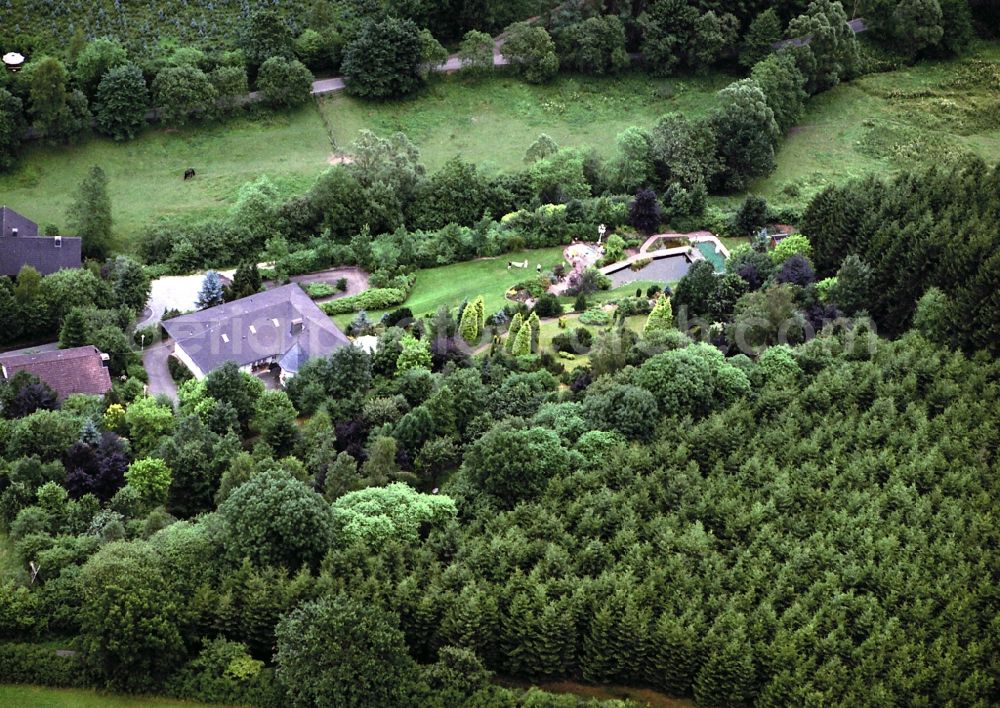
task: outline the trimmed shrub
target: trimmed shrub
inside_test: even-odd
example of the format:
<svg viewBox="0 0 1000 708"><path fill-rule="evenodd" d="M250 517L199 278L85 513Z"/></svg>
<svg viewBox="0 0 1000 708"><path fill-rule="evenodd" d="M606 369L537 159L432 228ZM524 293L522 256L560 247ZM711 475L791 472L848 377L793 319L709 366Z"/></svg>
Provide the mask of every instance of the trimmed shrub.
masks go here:
<svg viewBox="0 0 1000 708"><path fill-rule="evenodd" d="M321 282L303 284L303 288L310 297L314 299L329 297L336 294L337 290L335 287L327 283Z"/></svg>
<svg viewBox="0 0 1000 708"><path fill-rule="evenodd" d="M554 317L563 314L563 308L557 297L551 293L543 293L539 298L532 310L540 317Z"/></svg>
<svg viewBox="0 0 1000 708"><path fill-rule="evenodd" d="M179 385L194 378L193 374L188 367L175 356L169 356L167 360L169 372L173 381Z"/></svg>
<svg viewBox="0 0 1000 708"><path fill-rule="evenodd" d="M322 304L321 309L329 315L345 314L362 310L380 310L402 304L408 297L408 291L397 288L373 288L356 295L347 297Z"/></svg>
<svg viewBox="0 0 1000 708"><path fill-rule="evenodd" d="M610 321L610 314L599 308L593 308L581 314L579 318L580 323L593 326L606 326Z"/></svg>

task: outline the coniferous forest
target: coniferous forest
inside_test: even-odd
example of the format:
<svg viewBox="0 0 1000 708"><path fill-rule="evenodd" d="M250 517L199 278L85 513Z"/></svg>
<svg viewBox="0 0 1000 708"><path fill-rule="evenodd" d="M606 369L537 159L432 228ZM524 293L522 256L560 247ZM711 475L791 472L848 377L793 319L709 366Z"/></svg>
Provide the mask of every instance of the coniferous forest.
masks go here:
<svg viewBox="0 0 1000 708"><path fill-rule="evenodd" d="M457 321L442 311L419 340L390 325L372 356L350 346L311 364L282 392L268 392L230 365L181 387L178 411L151 397L127 405L73 396L56 410L40 384L26 380L4 386L2 512L17 563L41 568L30 584L12 576L0 592L0 667L6 680L159 692L204 700L272 705L513 705L526 698L489 680L490 673L527 680L562 678L650 687L706 705L988 705L997 701L997 452L1000 447L997 347L998 170L973 161L959 167L834 187L815 199L803 219L819 275L839 273L826 307L859 310L827 322L807 342L729 356L694 335L656 325L640 335L615 327L597 336L591 366L562 388L537 358L495 354L472 360L457 345ZM792 289L794 309L804 314L818 286L764 283L741 299L729 324L736 324L748 300ZM46 651L47 642L69 642L77 652L65 658ZM315 412L299 427L292 420L302 411ZM692 289L682 280L675 299Z"/></svg>

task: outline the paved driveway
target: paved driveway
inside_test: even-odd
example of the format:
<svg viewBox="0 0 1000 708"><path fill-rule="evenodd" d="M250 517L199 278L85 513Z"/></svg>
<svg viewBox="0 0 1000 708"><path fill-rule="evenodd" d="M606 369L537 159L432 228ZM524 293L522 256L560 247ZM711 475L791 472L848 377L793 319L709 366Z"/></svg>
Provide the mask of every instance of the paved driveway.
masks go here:
<svg viewBox="0 0 1000 708"><path fill-rule="evenodd" d="M165 394L172 400L177 401L177 388L170 374L167 361L172 351L172 340L168 339L145 349L142 357L143 365L148 375L148 391L150 395Z"/></svg>
<svg viewBox="0 0 1000 708"><path fill-rule="evenodd" d="M195 310L197 297L205 277L204 272L192 275L176 276L165 276L158 278L151 283L151 291L144 315L137 324L137 328L152 326L159 323L163 314L167 310L174 309L184 312ZM225 283L227 279L231 279L234 271L218 271Z"/></svg>

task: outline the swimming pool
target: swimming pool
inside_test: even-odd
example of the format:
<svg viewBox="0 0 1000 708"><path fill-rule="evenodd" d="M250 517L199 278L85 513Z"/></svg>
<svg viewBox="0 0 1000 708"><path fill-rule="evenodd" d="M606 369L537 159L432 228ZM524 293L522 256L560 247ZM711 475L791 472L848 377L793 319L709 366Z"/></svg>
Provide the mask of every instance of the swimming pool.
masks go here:
<svg viewBox="0 0 1000 708"><path fill-rule="evenodd" d="M717 253L715 244L711 242L698 242L695 245L698 250L713 266L718 274L725 271L725 259L721 253Z"/></svg>
<svg viewBox="0 0 1000 708"><path fill-rule="evenodd" d="M685 276L690 268L690 263L685 255L677 254L656 259L640 270L634 271L628 267L623 268L607 275L615 288L638 280L651 281L674 282Z"/></svg>

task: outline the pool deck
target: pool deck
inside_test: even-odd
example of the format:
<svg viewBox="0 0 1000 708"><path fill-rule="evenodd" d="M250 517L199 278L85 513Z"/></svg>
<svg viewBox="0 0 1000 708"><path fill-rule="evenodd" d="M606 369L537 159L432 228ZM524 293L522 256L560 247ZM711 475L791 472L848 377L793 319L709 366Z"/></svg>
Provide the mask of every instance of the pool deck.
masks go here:
<svg viewBox="0 0 1000 708"><path fill-rule="evenodd" d="M648 253L652 254L664 250L649 251L650 247L652 246L659 240L687 239L691 244L704 243L713 243L717 253L721 254L727 260L730 256L730 252L720 240L711 232L702 230L688 233L678 233L674 232L652 235L640 246L639 253L642 254Z"/></svg>

